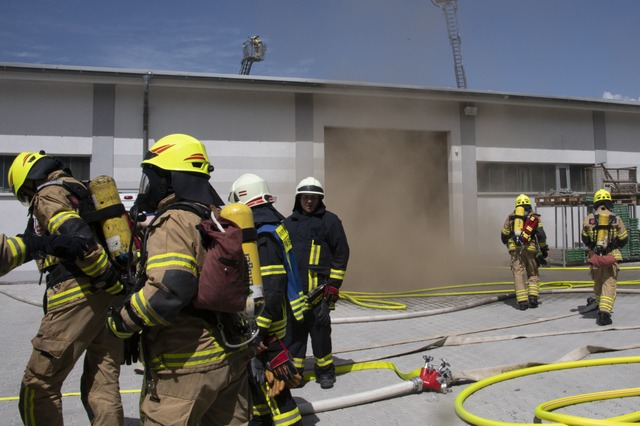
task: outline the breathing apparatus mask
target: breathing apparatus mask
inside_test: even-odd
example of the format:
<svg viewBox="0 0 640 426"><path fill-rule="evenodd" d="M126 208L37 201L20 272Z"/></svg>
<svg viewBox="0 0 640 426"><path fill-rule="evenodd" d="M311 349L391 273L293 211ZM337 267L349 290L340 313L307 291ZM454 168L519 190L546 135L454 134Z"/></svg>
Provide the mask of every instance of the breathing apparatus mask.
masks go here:
<svg viewBox="0 0 640 426"><path fill-rule="evenodd" d="M161 200L168 196L172 192L170 174L154 167L143 167L142 174L137 198L135 202L138 211L143 211L151 213L156 211Z"/></svg>

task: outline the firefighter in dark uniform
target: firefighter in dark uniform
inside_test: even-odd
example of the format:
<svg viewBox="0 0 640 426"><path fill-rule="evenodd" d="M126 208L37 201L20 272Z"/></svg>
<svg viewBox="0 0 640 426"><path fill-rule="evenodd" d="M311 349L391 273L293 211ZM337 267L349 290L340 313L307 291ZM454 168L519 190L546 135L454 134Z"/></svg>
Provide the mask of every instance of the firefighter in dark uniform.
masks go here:
<svg viewBox="0 0 640 426"><path fill-rule="evenodd" d="M546 241L546 235L539 215L533 211L529 197L521 193L516 199L514 212L507 217L501 230L501 241L507 248L511 258L510 264L514 279L514 283L517 305L520 310L525 310L529 308L537 308L539 304L539 265L547 265L548 247Z"/></svg>
<svg viewBox="0 0 640 426"><path fill-rule="evenodd" d="M137 275L141 276L140 289L126 298L123 305L114 307L108 319L108 327L117 337L126 338L141 331L141 354L145 368L145 384L141 398L140 417L143 425L230 425L247 424L249 420L250 402L248 376L249 352L245 344L233 349L225 346L225 335L218 329L215 312L196 310L191 301L197 293L199 276L203 266L206 251L197 227L204 218L196 211L204 209L208 216L224 203L209 182L212 169L204 144L190 135L172 134L159 139L147 153L142 163L142 175L139 193L133 209L157 213L146 229ZM197 207L193 209L169 208L178 202Z"/></svg>
<svg viewBox="0 0 640 426"><path fill-rule="evenodd" d="M21 386L19 408L23 423L30 425L63 425L63 417L61 387L81 356L85 354L80 389L82 401L92 425L121 425L124 421L119 385L120 366L123 361L124 345L105 328L108 307L121 302L123 287L106 251L97 241L90 227L80 216L81 202L69 188L74 186L88 190L75 179L61 161L40 151L39 153L23 152L16 157L9 171L8 181L15 196L24 204L28 206L35 232L44 235L65 235L78 240L86 249L80 258L70 259L48 256L37 261L39 270L46 275L45 313L36 337L32 340L33 350L25 370Z"/></svg>
<svg viewBox="0 0 640 426"><path fill-rule="evenodd" d="M260 331L257 340L262 350L252 360L252 369L251 386L253 398L253 417L249 425L298 425L301 421L301 415L289 389L296 387L301 379L293 364L293 360L282 341L285 336L287 320L287 306L302 306L304 299L288 233L282 223L284 217L273 207L273 198L266 182L257 175L248 173L241 176L233 183L229 198L229 202L239 202L251 207L254 221L258 234L258 248L265 301L265 309L256 321Z"/></svg>
<svg viewBox="0 0 640 426"><path fill-rule="evenodd" d="M316 380L323 389L332 388L336 380L332 352L330 312L339 296L339 290L343 282L349 258L349 248L346 235L341 221L338 216L327 210L323 202L324 190L320 182L312 177L306 177L297 186L293 213L284 222L292 241L294 253L298 263L303 292L307 294L324 285L319 304L310 307L305 313L303 321L296 321L290 309L285 345L292 353L295 365L299 372L303 373L309 335L315 362L314 369Z"/></svg>
<svg viewBox="0 0 640 426"><path fill-rule="evenodd" d="M625 226L621 218L612 212L613 204L610 192L604 189L600 189L594 195L593 211L584 218L581 236L584 243L588 248L587 260L590 265L590 274L594 281L594 288L595 298L590 298L587 303L594 303L598 305L597 325L603 326L612 324L611 314L616 296L617 278L619 270L618 261L623 260L619 248L624 247L628 241L628 234Z"/></svg>

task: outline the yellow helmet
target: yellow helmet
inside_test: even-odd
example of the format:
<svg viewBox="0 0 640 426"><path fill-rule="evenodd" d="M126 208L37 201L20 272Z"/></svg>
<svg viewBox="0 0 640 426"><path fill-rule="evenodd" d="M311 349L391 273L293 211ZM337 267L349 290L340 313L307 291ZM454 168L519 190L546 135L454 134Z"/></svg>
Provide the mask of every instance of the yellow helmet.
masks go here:
<svg viewBox="0 0 640 426"><path fill-rule="evenodd" d="M152 146L145 156L142 165L152 165L166 171L192 172L204 175L209 177L213 168L210 164L204 144L196 138L183 134L171 134L160 139Z"/></svg>
<svg viewBox="0 0 640 426"><path fill-rule="evenodd" d="M604 189L599 189L594 195L594 203L596 203L604 201L612 201L612 198L610 192Z"/></svg>
<svg viewBox="0 0 640 426"><path fill-rule="evenodd" d="M515 205L518 206L525 205L529 205L531 204L530 199L527 195L523 194L520 194L516 199Z"/></svg>
<svg viewBox="0 0 640 426"><path fill-rule="evenodd" d="M29 174L37 161L44 157L49 157L42 151L38 152L22 152L15 158L8 172L8 182L11 190L18 200L23 204L28 205L30 201L29 195L25 193L24 188L25 181L29 178Z"/></svg>

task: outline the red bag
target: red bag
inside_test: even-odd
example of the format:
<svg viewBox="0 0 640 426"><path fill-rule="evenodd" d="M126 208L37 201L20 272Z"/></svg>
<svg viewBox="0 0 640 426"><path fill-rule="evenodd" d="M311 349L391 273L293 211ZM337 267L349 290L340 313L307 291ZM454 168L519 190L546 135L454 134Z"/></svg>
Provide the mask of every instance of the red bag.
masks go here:
<svg viewBox="0 0 640 426"><path fill-rule="evenodd" d="M222 217L203 220L197 227L202 236L206 251L204 263L200 274L197 293L193 300L194 307L218 312L233 313L244 311L249 293L249 287L246 278L246 265L245 256L242 248L243 238L243 231L237 224Z"/></svg>
<svg viewBox="0 0 640 426"><path fill-rule="evenodd" d="M609 255L594 255L589 258L587 262L596 267L607 267L616 264L616 260L613 255L607 254Z"/></svg>

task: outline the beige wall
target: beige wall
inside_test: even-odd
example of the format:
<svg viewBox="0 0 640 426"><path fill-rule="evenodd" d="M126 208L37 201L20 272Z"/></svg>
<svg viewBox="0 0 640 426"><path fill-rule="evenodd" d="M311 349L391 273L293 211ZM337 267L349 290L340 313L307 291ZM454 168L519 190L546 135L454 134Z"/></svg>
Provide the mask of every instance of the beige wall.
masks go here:
<svg viewBox="0 0 640 426"><path fill-rule="evenodd" d="M212 183L225 198L232 182L245 171L264 176L277 199L276 207L285 215L291 210L296 182L312 174L327 184L329 208L335 210L353 231L354 261L349 273L355 287L372 283L375 274L382 286L398 277L411 285L419 279L414 266L391 268L383 274L372 267L363 254L370 232L360 232L362 210L352 201L355 193L342 182L369 177L381 191L366 201L373 223L421 223L416 233L398 232L412 236L408 242L399 237L394 245L408 248L412 256L401 255L415 265L424 254L441 262L430 270L451 274L450 266L462 248L478 253L474 233L482 252L500 252L498 229L512 202L512 194L478 195L475 190L475 161L533 162L575 164L590 164L603 156L614 167L640 164L640 144L635 142L640 131L640 106L614 102L553 99L464 91L398 87L214 75L154 75L149 86L149 143L171 132L188 132L204 141L215 166ZM37 67L14 70L5 66L0 75L0 154L13 155L24 150L44 149L52 153L92 155L92 168L113 163L113 175L121 189L137 190L140 173L139 166L143 153L143 73L118 70L62 70ZM17 233L23 231L27 211L9 194L0 194L0 217L5 225L0 232ZM443 253L441 244L427 243L427 250L413 248L423 243L422 234L430 234L433 211L437 211L439 227L454 246L442 260L432 253ZM107 111L104 117L93 110L109 104L109 99L94 99L94 84L113 86L113 111ZM415 182L427 189L433 181L439 192L437 196L407 188ZM112 135L94 135L94 130L112 122ZM437 206L413 205L421 199L437 197ZM470 103L477 107L477 116L467 116L461 111ZM425 212L425 217L406 217L407 212ZM596 153L594 138L603 137ZM424 167L435 157L437 166Z"/></svg>

